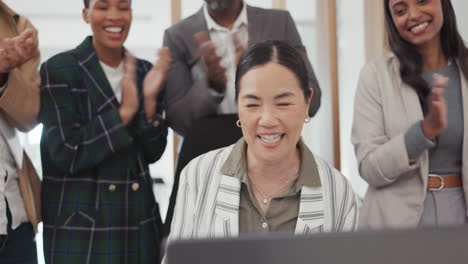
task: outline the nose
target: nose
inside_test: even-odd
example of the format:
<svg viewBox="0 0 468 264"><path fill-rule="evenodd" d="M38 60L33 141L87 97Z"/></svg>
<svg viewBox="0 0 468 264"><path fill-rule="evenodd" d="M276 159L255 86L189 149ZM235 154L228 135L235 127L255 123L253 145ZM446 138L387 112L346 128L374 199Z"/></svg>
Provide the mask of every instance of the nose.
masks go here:
<svg viewBox="0 0 468 264"><path fill-rule="evenodd" d="M259 121L259 125L266 128L270 128L275 127L278 123L278 119L274 109L273 109L269 107L265 107L261 113L261 116Z"/></svg>
<svg viewBox="0 0 468 264"><path fill-rule="evenodd" d="M421 18L422 14L421 10L416 6L411 6L408 11L410 20L417 21Z"/></svg>
<svg viewBox="0 0 468 264"><path fill-rule="evenodd" d="M112 8L110 8L107 14L107 18L110 20L119 20L120 18L120 13L118 9L119 8L114 7Z"/></svg>

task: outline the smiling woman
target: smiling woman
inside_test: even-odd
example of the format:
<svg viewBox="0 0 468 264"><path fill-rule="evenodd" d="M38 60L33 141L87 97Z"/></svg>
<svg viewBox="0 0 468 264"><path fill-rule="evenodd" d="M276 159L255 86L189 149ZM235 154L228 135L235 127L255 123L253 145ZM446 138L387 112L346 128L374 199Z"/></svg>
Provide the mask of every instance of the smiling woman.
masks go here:
<svg viewBox="0 0 468 264"><path fill-rule="evenodd" d="M313 93L308 84L307 70L299 51L280 41L268 41L255 44L245 52L240 59L236 74L236 95L239 114L238 126L242 127L243 138L234 145L207 153L191 161L182 172L177 201L169 240L237 236L241 233L260 232L258 233L285 232L300 234L334 231L351 231L355 229L358 212L354 194L348 182L341 174L311 152L299 137L305 121L310 122L307 117L309 104Z"/></svg>
<svg viewBox="0 0 468 264"><path fill-rule="evenodd" d="M75 49L56 55L44 63L41 68L41 109L39 117L44 126L41 144L43 175L43 195L42 199L44 226L44 255L47 263L157 263L159 259L159 249L161 237L161 221L158 205L155 200L148 165L159 159L165 149L167 129L161 116L163 98L159 94L171 61L169 51L163 48L159 52L159 58L154 67L146 61L133 57L124 47L132 21L131 0L92 0L84 3L83 18L91 27L93 35L88 37Z"/></svg>
<svg viewBox="0 0 468 264"><path fill-rule="evenodd" d="M384 0L386 26L390 48L394 55L374 61L365 66L361 73L355 103L352 139L358 160L361 177L369 183L369 188L366 194L361 212L360 224L362 228L404 228L422 226L435 226L460 225L468 222L467 204L468 194L468 168L465 163L468 159L468 133L467 124L468 50L458 32L454 9L450 0Z"/></svg>

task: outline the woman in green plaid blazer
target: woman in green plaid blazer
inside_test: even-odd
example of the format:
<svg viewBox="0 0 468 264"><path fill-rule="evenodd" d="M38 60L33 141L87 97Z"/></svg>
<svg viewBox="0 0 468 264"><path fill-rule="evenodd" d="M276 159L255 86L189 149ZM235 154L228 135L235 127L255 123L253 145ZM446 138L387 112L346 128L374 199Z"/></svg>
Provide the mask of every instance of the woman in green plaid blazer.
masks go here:
<svg viewBox="0 0 468 264"><path fill-rule="evenodd" d="M85 1L84 18L93 28L93 36L87 38L75 49L59 54L45 62L41 68L41 105L40 118L44 126L41 144L43 171L43 189L42 198L44 229L44 255L47 263L157 263L159 256L161 221L159 210L152 191L152 182L147 165L158 160L165 149L167 130L160 115L163 111L162 96L159 92L171 60L167 49L162 49L157 64L153 67L149 62L132 58L123 46L131 23L131 1L112 0L106 1Z"/></svg>

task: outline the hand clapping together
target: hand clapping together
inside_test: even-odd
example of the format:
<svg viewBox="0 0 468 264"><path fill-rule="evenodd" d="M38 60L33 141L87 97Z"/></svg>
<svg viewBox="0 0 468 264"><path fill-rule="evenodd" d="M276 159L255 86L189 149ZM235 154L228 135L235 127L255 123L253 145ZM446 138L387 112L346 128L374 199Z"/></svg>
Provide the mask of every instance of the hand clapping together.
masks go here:
<svg viewBox="0 0 468 264"><path fill-rule="evenodd" d="M15 68L19 67L29 60L39 55L37 43L35 40L35 31L32 29L27 29L19 35L15 37L9 38L0 38L0 73L7 73Z"/></svg>
<svg viewBox="0 0 468 264"><path fill-rule="evenodd" d="M151 120L156 111L157 102L157 98L166 79L168 70L172 60L170 53L168 48L162 48L158 50L158 58L154 65L147 74L143 83L143 105L146 115L147 120ZM120 115L125 125L127 125L133 118L139 107L139 101L138 92L136 84L136 60L134 56L128 52L126 52L124 62L124 75L122 79L122 103L119 110Z"/></svg>

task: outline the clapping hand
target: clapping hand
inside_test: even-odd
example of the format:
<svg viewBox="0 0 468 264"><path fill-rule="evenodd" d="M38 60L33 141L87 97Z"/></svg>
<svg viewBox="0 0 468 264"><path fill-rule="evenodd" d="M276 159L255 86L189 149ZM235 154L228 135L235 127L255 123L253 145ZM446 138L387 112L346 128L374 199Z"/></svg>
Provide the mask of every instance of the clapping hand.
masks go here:
<svg viewBox="0 0 468 264"><path fill-rule="evenodd" d="M138 91L136 83L136 58L127 51L124 58L124 75L121 82L122 90L122 102L119 111L120 116L124 124L127 125L131 121L135 114L138 110L139 106L139 100Z"/></svg>
<svg viewBox="0 0 468 264"><path fill-rule="evenodd" d="M448 124L447 117L447 107L444 95L444 91L448 84L448 78L441 76L443 75L435 74L433 76L433 87L427 99L428 113L422 122L422 129L424 134L428 139L433 140L446 128Z"/></svg>
<svg viewBox="0 0 468 264"><path fill-rule="evenodd" d="M31 59L39 55L37 43L35 39L35 29L27 29L19 35L15 37L11 38L0 38L0 73L8 73L15 68L19 67Z"/></svg>
<svg viewBox="0 0 468 264"><path fill-rule="evenodd" d="M151 69L147 74L143 82L144 108L146 115L147 120L151 120L156 111L157 101L157 97L167 77L168 71L172 62L170 51L167 47L165 47L158 50L158 58L154 65Z"/></svg>
<svg viewBox="0 0 468 264"><path fill-rule="evenodd" d="M160 91L163 84L167 77L167 73L169 69L172 60L169 49L165 47L158 50L157 54L158 58L154 65L147 74L145 78L143 83L144 91L144 97L152 97L156 98Z"/></svg>
<svg viewBox="0 0 468 264"><path fill-rule="evenodd" d="M211 87L221 93L225 92L227 79L226 74L226 69L220 65L223 54L216 54L216 46L213 41L209 40L207 32L200 32L193 35L199 45L200 58L202 59L207 67L208 73L208 79Z"/></svg>

